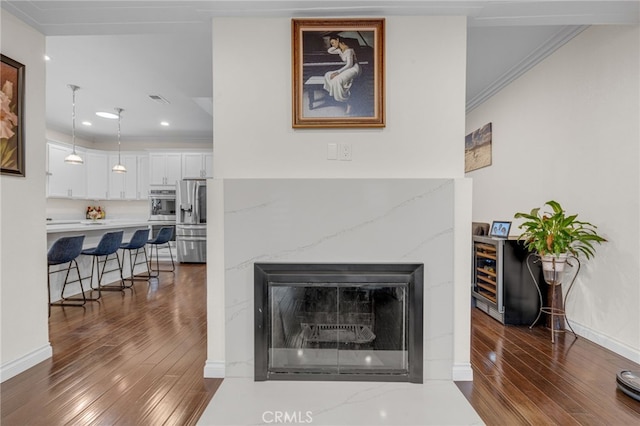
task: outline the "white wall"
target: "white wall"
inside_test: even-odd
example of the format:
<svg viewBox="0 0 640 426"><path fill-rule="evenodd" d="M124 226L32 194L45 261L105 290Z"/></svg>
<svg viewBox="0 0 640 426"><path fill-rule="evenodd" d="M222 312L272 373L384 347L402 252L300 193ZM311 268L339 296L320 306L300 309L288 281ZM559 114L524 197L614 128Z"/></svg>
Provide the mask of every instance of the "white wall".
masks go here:
<svg viewBox="0 0 640 426"><path fill-rule="evenodd" d="M1 323L0 374L3 381L51 356L52 351L48 341L45 208L45 69L44 61L45 43L44 36L3 10L0 17L1 49L3 54L25 65L25 163L26 177L0 176L0 222L1 226L0 245L0 317Z"/></svg>
<svg viewBox="0 0 640 426"><path fill-rule="evenodd" d="M464 117L466 37L466 21L464 17L394 17L386 19L386 127L382 129L291 129L291 47L290 18L252 19L221 18L213 20L214 136L214 170L216 182L209 189L210 200L216 200L215 213L209 227L209 235L224 233L223 180L239 178L462 178L464 173ZM456 214L454 234L458 236L454 250L456 281L450 284L463 291L457 293L456 309L464 306L463 312L456 312L455 347L455 363L469 364L469 327L468 314L469 292L469 231L464 236L459 229L468 230L463 211L470 211L470 191L456 184ZM224 364L224 279L225 263L223 238L210 238L208 244L208 358L205 374L217 375ZM327 160L327 145L331 143L352 143L352 161Z"/></svg>
<svg viewBox="0 0 640 426"><path fill-rule="evenodd" d="M579 213L579 218L597 224L600 233L610 241L598 247L596 257L585 264L567 303L568 318L579 333L635 361L640 361L640 264L639 260L640 140L639 121L640 113L640 32L638 26L595 26L586 30L523 76L479 107L468 114L466 129L470 132L489 122L493 123L493 166L468 173L473 180L473 217L477 222L512 218L515 212L528 211L552 199L559 201L569 213Z"/></svg>
<svg viewBox="0 0 640 426"><path fill-rule="evenodd" d="M464 117L466 42L466 20L462 17L394 17L386 19L386 97L387 127L382 129L291 129L291 38L290 19L215 19L213 27L214 125L214 176L222 178L265 177L309 178L316 177L410 177L462 177L464 172ZM352 143L352 162L326 160L328 142Z"/></svg>

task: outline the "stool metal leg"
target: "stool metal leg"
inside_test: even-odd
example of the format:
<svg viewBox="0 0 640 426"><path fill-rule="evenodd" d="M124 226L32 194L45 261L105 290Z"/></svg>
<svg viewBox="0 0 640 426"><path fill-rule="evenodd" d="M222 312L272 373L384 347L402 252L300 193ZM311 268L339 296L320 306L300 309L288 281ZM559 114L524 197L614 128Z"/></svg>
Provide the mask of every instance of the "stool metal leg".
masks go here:
<svg viewBox="0 0 640 426"><path fill-rule="evenodd" d="M103 290L110 291L121 291L126 288L122 274L122 265L117 251L113 253L117 262L118 267L110 270L106 270L106 266L108 262L114 260L113 258L109 259L110 254L104 257L106 258L102 262L102 270L99 276L98 283L99 287ZM120 285L102 285L102 279L105 273L117 271L120 273ZM100 263L99 259L97 263Z"/></svg>
<svg viewBox="0 0 640 426"><path fill-rule="evenodd" d="M123 249L129 251L130 267L130 278L122 278L126 281L131 281L131 285L125 287L128 288L132 288L134 281L147 281L151 277L151 273L149 269L149 263L145 247L140 247L142 248L135 249L135 257L132 253L133 250L129 249ZM134 270L136 265L142 265L143 263L147 269L147 274L136 277L134 274ZM141 249L144 257L144 262L137 262L138 255L139 256ZM124 254L123 257L124 260Z"/></svg>
<svg viewBox="0 0 640 426"><path fill-rule="evenodd" d="M160 269L159 264L159 247L158 249L159 244L152 244L150 252L151 252L151 258L149 263L151 272L156 274L151 276L156 277L159 275L159 272L175 272L175 265L172 254L171 245L167 243L169 250L171 262L172 266L171 269ZM153 269L153 253L154 245L156 252L156 267L157 268Z"/></svg>
<svg viewBox="0 0 640 426"><path fill-rule="evenodd" d="M69 262L66 270L62 269L52 272L49 264L48 269L48 290L49 312L50 316L50 306L72 306L81 307L85 305L86 301L91 299L86 298L78 265L75 259ZM65 279L61 291L61 298L59 302L51 302L50 287L50 274L59 272L66 272ZM81 291L81 298L79 297L74 298L70 297L64 298L64 292L68 283L79 282ZM72 268L75 269L78 276L78 279L70 281L68 280L70 272Z"/></svg>
<svg viewBox="0 0 640 426"><path fill-rule="evenodd" d="M117 252L114 252L115 258L108 258L112 255L106 255L104 260L99 259L100 256L93 256L91 271L91 286L92 290L98 291L98 300L101 296L101 291L122 291L126 288L124 284L124 280L122 276L122 266ZM104 273L118 271L120 272L120 285L102 285L102 280ZM116 259L118 267L110 270L106 270L106 265L108 261L112 261ZM97 287L93 286L94 269L95 269L98 281ZM102 268L99 267L102 263Z"/></svg>

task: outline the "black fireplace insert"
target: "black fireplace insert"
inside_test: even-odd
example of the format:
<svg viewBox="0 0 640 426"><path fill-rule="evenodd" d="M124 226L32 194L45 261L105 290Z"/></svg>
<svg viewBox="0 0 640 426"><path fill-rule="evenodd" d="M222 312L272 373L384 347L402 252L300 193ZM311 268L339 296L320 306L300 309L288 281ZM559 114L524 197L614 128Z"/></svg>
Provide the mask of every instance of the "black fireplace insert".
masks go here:
<svg viewBox="0 0 640 426"><path fill-rule="evenodd" d="M255 340L255 380L346 380L369 381L404 381L422 383L423 357L423 265L413 263L371 264L265 263L255 263L254 268Z"/></svg>

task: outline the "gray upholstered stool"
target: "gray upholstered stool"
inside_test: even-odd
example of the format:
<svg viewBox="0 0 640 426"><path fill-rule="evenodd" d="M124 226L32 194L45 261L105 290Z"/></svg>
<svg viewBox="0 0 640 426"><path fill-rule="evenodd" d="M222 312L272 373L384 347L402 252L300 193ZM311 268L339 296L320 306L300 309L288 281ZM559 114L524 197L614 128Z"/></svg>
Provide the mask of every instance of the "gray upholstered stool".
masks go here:
<svg viewBox="0 0 640 426"><path fill-rule="evenodd" d="M62 237L55 241L47 253L48 271L48 288L49 316L50 314L50 306L83 306L87 300L96 300L85 297L80 271L76 259L81 253L85 235L70 237ZM59 302L51 302L50 289L50 277L52 273L66 272L65 279L61 291L61 298ZM64 297L64 292L67 284L79 281L81 293L81 297ZM62 269L51 271L51 266L67 264L68 263L67 269ZM72 269L76 269L77 279L69 281L69 276Z"/></svg>
<svg viewBox="0 0 640 426"><path fill-rule="evenodd" d="M173 235L174 228L169 226L167 227L162 227L155 238L147 241L147 244L151 246L150 251L151 255L149 264L152 277L157 277L159 274L159 272L171 272L175 271L175 266L171 249L170 241ZM163 270L159 269L159 254L158 250L159 246L166 244L169 248L169 251L171 259L172 267L171 269L165 269ZM154 246L156 250L156 269L153 268L153 250Z"/></svg>
<svg viewBox="0 0 640 426"><path fill-rule="evenodd" d="M146 252L146 246L149 234L149 228L145 229L136 230L128 243L122 243L119 248L128 251L130 263L130 277L122 279L125 281L131 281L131 285L126 287L131 287L135 281L147 281L150 276L149 264ZM134 274L134 269L136 265L140 265L142 264L146 265L147 274L136 278ZM138 257L141 251L141 261L138 261ZM124 263L124 253L123 255L123 265Z"/></svg>
<svg viewBox="0 0 640 426"><path fill-rule="evenodd" d="M82 250L81 254L89 256L93 256L91 270L91 288L98 291L98 300L101 296L101 290L108 290L121 291L126 288L122 276L122 268L119 257L117 252L121 245L124 231L116 231L114 232L108 232L104 234L96 247ZM102 285L102 279L105 272L120 271L120 285ZM110 270L105 270L107 263L114 260L117 262L118 267ZM95 269L98 281L97 287L93 286L94 269ZM102 264L102 269L99 268ZM103 260L99 258L104 257Z"/></svg>

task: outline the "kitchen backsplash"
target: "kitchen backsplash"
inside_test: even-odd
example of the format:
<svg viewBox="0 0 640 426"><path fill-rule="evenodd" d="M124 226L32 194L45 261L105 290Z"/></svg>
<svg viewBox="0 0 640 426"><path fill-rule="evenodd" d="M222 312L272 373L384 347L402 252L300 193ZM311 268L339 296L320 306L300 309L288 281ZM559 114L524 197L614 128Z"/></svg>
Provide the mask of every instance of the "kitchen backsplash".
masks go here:
<svg viewBox="0 0 640 426"><path fill-rule="evenodd" d="M85 200L79 200L57 199L51 198L46 200L46 217L55 220L65 220L70 219L85 220L88 205L95 206L99 206L107 212L106 219L147 219L149 215L148 201L101 201L99 203L92 203Z"/></svg>

